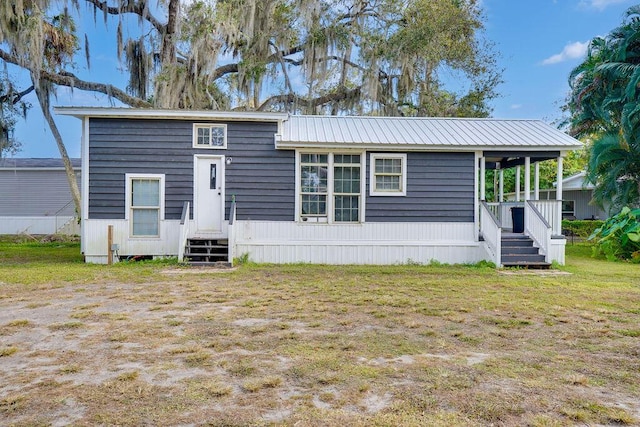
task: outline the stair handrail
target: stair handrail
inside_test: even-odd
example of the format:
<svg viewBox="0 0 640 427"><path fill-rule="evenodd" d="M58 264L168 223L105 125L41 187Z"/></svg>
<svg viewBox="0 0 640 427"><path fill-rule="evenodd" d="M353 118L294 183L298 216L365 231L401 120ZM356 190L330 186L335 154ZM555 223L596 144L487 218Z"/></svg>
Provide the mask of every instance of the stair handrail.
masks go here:
<svg viewBox="0 0 640 427"><path fill-rule="evenodd" d="M524 231L526 235L533 239L541 254L545 255L545 262L550 262L550 251L552 231L552 227L535 205L533 201L529 200L525 203L525 215L524 213L525 224Z"/></svg>
<svg viewBox="0 0 640 427"><path fill-rule="evenodd" d="M236 220L236 208L237 210L236 204L235 195L232 195L232 199L230 207L229 219L228 236L228 261L232 266L235 256L234 228Z"/></svg>
<svg viewBox="0 0 640 427"><path fill-rule="evenodd" d="M502 232L502 227L500 222L496 217L489 206L486 201L481 201L480 226L480 231L493 262L496 264L496 267L502 267L501 254L502 250L501 246Z"/></svg>
<svg viewBox="0 0 640 427"><path fill-rule="evenodd" d="M180 223L180 233L178 253L178 261L183 263L184 259L184 255L187 242L189 235L189 226L190 222L189 220L190 202L186 200L183 205Z"/></svg>
<svg viewBox="0 0 640 427"><path fill-rule="evenodd" d="M64 223L60 226L58 221L61 213L62 212L67 209L70 205L74 203L74 200L72 199L54 213L55 227L55 233L57 233L64 227L71 222L71 220L66 219ZM75 217L76 219L76 214L72 216L72 221ZM67 217L68 219L68 216L64 216Z"/></svg>

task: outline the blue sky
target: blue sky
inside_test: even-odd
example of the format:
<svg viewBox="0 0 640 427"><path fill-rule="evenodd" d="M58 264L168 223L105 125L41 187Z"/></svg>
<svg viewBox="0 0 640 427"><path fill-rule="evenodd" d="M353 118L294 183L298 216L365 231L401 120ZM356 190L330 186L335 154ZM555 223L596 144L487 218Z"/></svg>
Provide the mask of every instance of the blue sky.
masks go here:
<svg viewBox="0 0 640 427"><path fill-rule="evenodd" d="M486 38L494 43L500 57L499 64L503 71L504 83L497 89L501 96L492 103L494 109L493 117L539 119L552 123L562 118L560 108L569 90L567 79L572 68L579 64L585 53L589 41L596 36L604 36L621 23L626 9L637 2L630 0L480 0L486 16ZM16 130L16 136L23 144L23 150L15 157L59 157L55 142L39 110L35 97L31 96L29 100L34 106L29 113L27 121L19 124ZM124 78L119 74L114 44L98 17L97 30L92 22L78 22L79 28L86 28L91 45L99 46L101 40L109 40L102 51L93 54L90 70L86 70L83 63L79 63L78 73L82 78L104 81L115 76L121 82ZM79 120L67 117L56 117L70 157L80 157L81 124ZM52 105L95 106L108 106L108 101L103 97L77 90L72 92L62 89Z"/></svg>

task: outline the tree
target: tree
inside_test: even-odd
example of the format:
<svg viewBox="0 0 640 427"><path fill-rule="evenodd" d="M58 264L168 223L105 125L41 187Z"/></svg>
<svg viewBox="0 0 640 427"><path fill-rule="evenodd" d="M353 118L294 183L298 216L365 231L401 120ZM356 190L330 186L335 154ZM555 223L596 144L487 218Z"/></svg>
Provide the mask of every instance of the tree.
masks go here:
<svg viewBox="0 0 640 427"><path fill-rule="evenodd" d="M157 8L145 0L23 0L0 2L0 59L29 71L41 107L56 139L63 160L68 157L49 112L50 97L59 86L102 93L132 107L263 110L313 114L382 114L387 115L488 116L491 110L488 103L496 96L495 88L501 82L492 46L482 39L483 17L477 0L226 0L159 0ZM92 54L87 36L82 47L73 19L86 19L90 15L82 5L88 6L95 22L100 14L105 25L116 29L114 41L129 78L124 90L109 83L84 80L76 74L78 59L84 54L88 67ZM73 189L76 181L69 163L69 182Z"/></svg>
<svg viewBox="0 0 640 427"><path fill-rule="evenodd" d="M585 61L572 71L569 81L571 88L569 107L571 114L571 131L573 135L590 140L588 168L588 178L595 183L594 199L602 206L609 203L611 212L618 212L625 205L638 205L640 201L640 91L638 86L640 82L640 5L629 8L621 26L613 30L605 37L598 37L591 40Z"/></svg>
<svg viewBox="0 0 640 427"><path fill-rule="evenodd" d="M13 135L13 129L18 119L22 118L26 118L26 113L30 105L23 100L23 97L33 90L32 86L23 91L18 90L6 72L0 76L0 160L7 154L16 154L20 149L21 145L20 141L16 140Z"/></svg>

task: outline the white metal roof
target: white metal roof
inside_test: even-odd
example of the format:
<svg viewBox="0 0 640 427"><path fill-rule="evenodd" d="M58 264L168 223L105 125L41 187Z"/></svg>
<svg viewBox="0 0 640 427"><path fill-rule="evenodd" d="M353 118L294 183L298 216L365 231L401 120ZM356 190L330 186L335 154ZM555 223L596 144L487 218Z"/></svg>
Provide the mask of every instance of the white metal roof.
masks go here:
<svg viewBox="0 0 640 427"><path fill-rule="evenodd" d="M282 125L282 134L275 137L277 147L334 146L352 146L365 147L385 145L386 149L418 149L425 148L455 150L469 149L480 150L573 150L583 147L579 141L557 129L539 120L513 120L458 118L429 118L329 116L290 116Z"/></svg>
<svg viewBox="0 0 640 427"><path fill-rule="evenodd" d="M586 179L586 171L583 171L567 177L562 180L563 186L562 184L563 190L585 190L594 189L595 187L593 183ZM554 182L552 186L557 187L557 182Z"/></svg>

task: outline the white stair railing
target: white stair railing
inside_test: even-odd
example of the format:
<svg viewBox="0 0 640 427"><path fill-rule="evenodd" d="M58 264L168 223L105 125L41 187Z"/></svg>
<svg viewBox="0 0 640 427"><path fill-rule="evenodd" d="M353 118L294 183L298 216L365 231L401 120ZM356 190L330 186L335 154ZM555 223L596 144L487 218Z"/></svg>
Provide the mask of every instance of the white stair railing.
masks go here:
<svg viewBox="0 0 640 427"><path fill-rule="evenodd" d="M236 216L236 200L235 196L231 196L231 207L229 210L229 236L227 242L229 246L227 249L229 258L229 264L233 265L233 260L236 256L235 251L236 244L235 243L235 236L232 230L235 228Z"/></svg>
<svg viewBox="0 0 640 427"><path fill-rule="evenodd" d="M480 205L480 231L485 243L485 246L489 252L489 254L497 267L501 267L501 245L502 229L500 223L492 211L491 207L483 200Z"/></svg>
<svg viewBox="0 0 640 427"><path fill-rule="evenodd" d="M534 200L536 201L531 201L535 207L540 213L547 222L552 228L552 235L556 235L558 236L562 234L562 229L561 224L562 218L561 205L561 201L555 200Z"/></svg>
<svg viewBox="0 0 640 427"><path fill-rule="evenodd" d="M183 206L180 224L180 233L178 253L178 261L183 263L184 259L184 255L187 241L189 237L189 220L190 202L185 201Z"/></svg>
<svg viewBox="0 0 640 427"><path fill-rule="evenodd" d="M547 221L532 201L527 201L525 204L525 210L524 214L525 222L525 234L533 239L541 254L545 255L545 261L550 262L550 250L552 231L552 227Z"/></svg>
<svg viewBox="0 0 640 427"><path fill-rule="evenodd" d="M228 238L228 262L233 266L233 261L235 257L235 251L234 230L236 218L236 207L235 196L233 196L231 204L229 217Z"/></svg>

